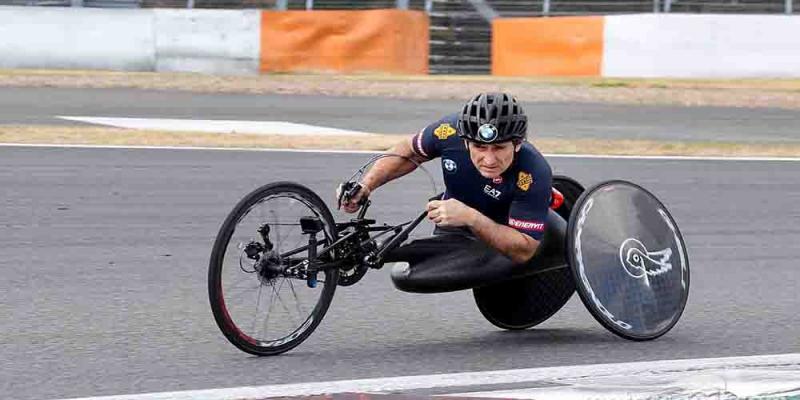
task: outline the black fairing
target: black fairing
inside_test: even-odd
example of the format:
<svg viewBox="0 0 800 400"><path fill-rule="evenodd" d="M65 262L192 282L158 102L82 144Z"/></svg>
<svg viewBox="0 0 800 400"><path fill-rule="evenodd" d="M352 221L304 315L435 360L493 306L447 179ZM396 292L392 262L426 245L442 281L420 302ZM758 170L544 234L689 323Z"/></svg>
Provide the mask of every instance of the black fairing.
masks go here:
<svg viewBox="0 0 800 400"><path fill-rule="evenodd" d="M423 239L415 240L391 253L386 262L408 262L407 266L393 269L391 276L396 287L403 291L419 293L440 293L481 287L528 276L550 269L563 267L567 264L564 252L566 221L551 209L547 218L545 235L537 253L526 264L518 264L477 239L467 235L451 234L439 235Z"/></svg>

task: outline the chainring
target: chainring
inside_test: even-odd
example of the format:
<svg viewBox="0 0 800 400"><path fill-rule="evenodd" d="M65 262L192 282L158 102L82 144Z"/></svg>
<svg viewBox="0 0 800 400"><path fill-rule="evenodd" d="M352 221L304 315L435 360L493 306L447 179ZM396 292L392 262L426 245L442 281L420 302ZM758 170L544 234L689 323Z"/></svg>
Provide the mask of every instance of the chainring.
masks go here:
<svg viewBox="0 0 800 400"><path fill-rule="evenodd" d="M366 274L369 268L364 265L360 264L355 267L348 270L340 269L340 272L338 282L338 286L350 286L356 283L362 279Z"/></svg>

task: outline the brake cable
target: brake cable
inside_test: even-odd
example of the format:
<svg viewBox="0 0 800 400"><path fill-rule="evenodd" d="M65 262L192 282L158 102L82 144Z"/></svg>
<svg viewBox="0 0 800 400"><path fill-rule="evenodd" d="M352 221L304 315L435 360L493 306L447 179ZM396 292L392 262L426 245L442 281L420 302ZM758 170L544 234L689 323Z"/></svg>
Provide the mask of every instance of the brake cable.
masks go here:
<svg viewBox="0 0 800 400"><path fill-rule="evenodd" d="M353 182L354 178L357 178L359 182L361 178L366 171L367 167L368 167L380 159L391 157L398 157L410 162L415 165L418 169L422 170L429 180L433 189L433 196L437 196L439 193L435 180L430 172L417 161L409 157L398 154L390 153L384 153L372 157L357 170L351 177L346 180L346 182Z"/></svg>

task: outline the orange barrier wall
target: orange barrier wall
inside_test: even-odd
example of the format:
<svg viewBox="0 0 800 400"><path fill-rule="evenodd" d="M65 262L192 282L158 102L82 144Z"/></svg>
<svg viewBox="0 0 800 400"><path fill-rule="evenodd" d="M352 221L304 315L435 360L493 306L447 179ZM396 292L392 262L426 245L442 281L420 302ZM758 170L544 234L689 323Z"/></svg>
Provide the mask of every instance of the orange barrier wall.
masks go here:
<svg viewBox="0 0 800 400"><path fill-rule="evenodd" d="M520 18L496 19L493 23L492 48L492 71L493 75L514 76L600 76L602 67L604 17L589 17Z"/></svg>
<svg viewBox="0 0 800 400"><path fill-rule="evenodd" d="M260 71L265 72L378 72L408 74L427 74L429 50L429 21L424 12L399 10L371 10L367 11L263 11L261 29L261 54Z"/></svg>

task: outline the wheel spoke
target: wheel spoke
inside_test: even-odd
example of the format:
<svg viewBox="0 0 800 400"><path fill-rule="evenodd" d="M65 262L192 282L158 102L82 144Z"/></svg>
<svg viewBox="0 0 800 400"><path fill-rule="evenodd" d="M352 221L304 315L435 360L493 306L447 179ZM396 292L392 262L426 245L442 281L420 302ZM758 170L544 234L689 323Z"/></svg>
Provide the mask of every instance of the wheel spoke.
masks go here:
<svg viewBox="0 0 800 400"><path fill-rule="evenodd" d="M272 308L274 301L273 302L274 296L274 281L269 284L272 288L272 290L270 296L270 304L264 321L263 326L264 329L263 334L265 338L267 337L268 323L270 317L272 313Z"/></svg>
<svg viewBox="0 0 800 400"><path fill-rule="evenodd" d="M247 287L250 286L245 284L249 282L247 280L243 280L245 285L238 284L233 287L227 289L226 292L230 294L229 300L234 300L247 293L249 290L256 289L256 286Z"/></svg>
<svg viewBox="0 0 800 400"><path fill-rule="evenodd" d="M303 314L304 316L305 314L302 310L302 306L298 296L293 285L292 281L290 279L289 284L289 285L294 296L296 301L297 311L298 309L298 315L302 318Z"/></svg>
<svg viewBox="0 0 800 400"><path fill-rule="evenodd" d="M279 256L288 250L306 247L309 236L303 233L299 221L301 217L315 216L324 222L323 235L316 234L321 246L334 239L335 227L324 204L317 198L295 185L273 185L253 194L242 202L245 206L236 209L221 230L229 235L221 248L217 247L213 250L221 255L210 270L222 283L218 286L211 286L210 296L222 296L222 301L212 303L212 308L219 322L221 317L229 322L219 326L232 343L241 349L254 354L265 355L281 353L303 341L322 317L319 312L321 306L326 310L336 285L334 280L331 287L326 286L331 272L335 275L338 271L322 271L317 288L307 288L306 280L274 273L290 264L295 265L299 262L307 262L308 255L305 249L292 256L295 261ZM244 250L252 241L265 244L257 229L266 225L272 228L268 238L278 259L270 259L272 271L262 270L257 261L247 258ZM307 322L313 317L314 324L301 335L293 335ZM256 305L251 301L256 296Z"/></svg>
<svg viewBox="0 0 800 400"><path fill-rule="evenodd" d="M282 264L282 260L279 255L282 254L281 246L282 242L280 226L278 223L278 217L274 210L270 210L270 214L271 213L274 219L274 228L276 233L276 237L275 246L279 257L278 261Z"/></svg>
<svg viewBox="0 0 800 400"><path fill-rule="evenodd" d="M258 291L256 308L254 316L253 325L253 331L256 332L258 319L259 319L259 311L261 299L261 296L263 285L260 285Z"/></svg>
<svg viewBox="0 0 800 400"><path fill-rule="evenodd" d="M291 315L291 312L285 304L282 299L279 292L282 287L284 282L288 280L289 279L284 278L284 280L282 280L280 285L275 293L276 296L278 301L283 309L287 314L287 315ZM299 325L300 321L295 318L296 321ZM300 318L302 318L302 315L300 315ZM291 285L291 280L290 283Z"/></svg>

